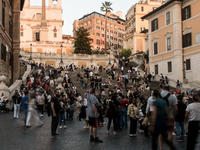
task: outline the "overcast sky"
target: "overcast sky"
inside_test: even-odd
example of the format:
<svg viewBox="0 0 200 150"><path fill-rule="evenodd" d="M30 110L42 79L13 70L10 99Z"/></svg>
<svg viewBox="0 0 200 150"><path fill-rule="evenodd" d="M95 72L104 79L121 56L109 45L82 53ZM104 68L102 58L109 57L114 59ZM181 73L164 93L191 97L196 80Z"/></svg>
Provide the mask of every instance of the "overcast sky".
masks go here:
<svg viewBox="0 0 200 150"><path fill-rule="evenodd" d="M102 4L103 0L62 0L62 4L63 14L62 19L64 20L63 33L63 34L72 35L72 31L73 27L72 25L75 19L76 20L77 20L83 16L83 15L88 14L94 11L96 11L101 13L103 12L100 12L100 8ZM123 20L129 8L137 2L140 0L110 0L110 1L112 4L113 11L114 13L117 11L122 11L123 13ZM36 5L41 6L42 4L42 0L29 0L31 1L31 5ZM49 0L46 0L46 4L48 7L48 4Z"/></svg>

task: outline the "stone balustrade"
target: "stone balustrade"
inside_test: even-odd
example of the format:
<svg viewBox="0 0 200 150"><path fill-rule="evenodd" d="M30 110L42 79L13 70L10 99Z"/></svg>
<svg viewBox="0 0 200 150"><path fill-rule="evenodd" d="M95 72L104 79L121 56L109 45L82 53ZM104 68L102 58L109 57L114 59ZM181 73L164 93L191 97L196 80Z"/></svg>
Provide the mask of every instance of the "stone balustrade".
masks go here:
<svg viewBox="0 0 200 150"><path fill-rule="evenodd" d="M9 87L7 87L5 83L6 81L6 77L4 76L0 76L0 96L3 92L4 94L4 95L8 97L10 100L14 94L15 90L18 90L19 92L21 85L23 81L25 85L26 84L26 80L28 76L31 72L31 65L27 65L27 69L23 76L22 75L22 80L17 80Z"/></svg>

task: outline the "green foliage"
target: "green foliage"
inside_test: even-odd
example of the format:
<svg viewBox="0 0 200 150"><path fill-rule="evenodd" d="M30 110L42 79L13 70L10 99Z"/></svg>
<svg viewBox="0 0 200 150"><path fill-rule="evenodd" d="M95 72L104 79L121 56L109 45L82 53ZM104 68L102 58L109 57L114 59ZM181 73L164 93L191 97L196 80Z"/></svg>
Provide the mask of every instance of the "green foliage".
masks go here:
<svg viewBox="0 0 200 150"><path fill-rule="evenodd" d="M88 30L83 27L79 28L76 32L76 36L77 36L75 39L75 49L74 53L77 54L77 53L88 54L92 54L91 49L91 43L92 39L90 37L89 39L90 32L89 34Z"/></svg>
<svg viewBox="0 0 200 150"><path fill-rule="evenodd" d="M123 57L128 58L131 54L131 50L129 49L122 49L121 52L121 57Z"/></svg>
<svg viewBox="0 0 200 150"><path fill-rule="evenodd" d="M100 51L99 54L105 54L105 51Z"/></svg>
<svg viewBox="0 0 200 150"><path fill-rule="evenodd" d="M107 54L110 54L110 52L107 52Z"/></svg>
<svg viewBox="0 0 200 150"><path fill-rule="evenodd" d="M106 12L106 13L112 11L113 9L111 7L112 3L107 1L103 2L105 3L102 3L101 11Z"/></svg>
<svg viewBox="0 0 200 150"><path fill-rule="evenodd" d="M99 51L94 51L93 54L99 54Z"/></svg>

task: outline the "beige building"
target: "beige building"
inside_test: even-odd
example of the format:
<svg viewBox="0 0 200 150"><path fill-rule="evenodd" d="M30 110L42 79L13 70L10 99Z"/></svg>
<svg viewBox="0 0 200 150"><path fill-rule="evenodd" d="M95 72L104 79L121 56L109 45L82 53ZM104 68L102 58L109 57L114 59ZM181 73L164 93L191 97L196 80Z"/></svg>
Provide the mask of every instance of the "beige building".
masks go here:
<svg viewBox="0 0 200 150"><path fill-rule="evenodd" d="M30 6L30 0L26 0L25 3L23 11L21 12L20 23L20 38L21 36L20 42L21 40L20 46L22 50L41 53L61 53L61 45L63 46L62 48L62 52L65 53L72 53L74 49L73 47L74 45L74 40L73 38L66 35L62 35L62 30L64 22L62 19L62 5L61 0L49 0L49 6L45 6L45 0L42 0L42 6ZM51 64L51 62L46 62L47 64Z"/></svg>
<svg viewBox="0 0 200 150"><path fill-rule="evenodd" d="M163 1L155 0L140 0L139 2L132 6L131 7L128 11L126 15L125 30L126 33L124 38L124 42L123 44L125 49L131 49L132 53L133 54L141 51L145 52L145 39L147 35L146 33L148 32L148 21L140 18L143 16L154 10L160 6L164 3Z"/></svg>
<svg viewBox="0 0 200 150"><path fill-rule="evenodd" d="M148 20L149 24L148 25L149 30L147 44L149 48L149 66L150 72L155 72L157 75L162 73L164 76L168 76L171 85L176 86L176 80L185 81L184 83L189 82L190 87L199 87L198 85L200 81L200 34L200 30L199 26L200 20L200 10L199 8L200 4L200 0L168 0L165 4L141 18Z"/></svg>
<svg viewBox="0 0 200 150"><path fill-rule="evenodd" d="M19 63L20 39L20 12L23 8L24 0L0 0L0 55L1 59L0 64L0 76L4 75L5 77L6 75L7 79L6 83L7 85L11 85L19 76Z"/></svg>
<svg viewBox="0 0 200 150"><path fill-rule="evenodd" d="M92 50L103 50L105 47L105 43L104 45L105 39L105 15L101 14L97 12L92 12L92 13L85 15L81 18L79 20L75 20L73 24L73 36L75 36L75 32L78 28L83 27L87 29L90 33L90 37L93 40L91 46L92 46ZM111 12L107 13L108 17L107 24L107 42L113 44L113 47L110 47L113 49L118 50L116 49L121 50L123 47L123 37L125 33L125 25L124 27L125 20L122 19L122 12L120 11L119 10L116 14L112 13Z"/></svg>

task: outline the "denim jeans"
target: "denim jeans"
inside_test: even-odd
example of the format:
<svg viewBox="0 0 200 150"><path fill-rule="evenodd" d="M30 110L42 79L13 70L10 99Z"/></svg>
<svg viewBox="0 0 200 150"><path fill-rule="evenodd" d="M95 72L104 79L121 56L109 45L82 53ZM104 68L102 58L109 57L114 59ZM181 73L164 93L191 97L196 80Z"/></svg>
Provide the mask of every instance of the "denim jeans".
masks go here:
<svg viewBox="0 0 200 150"><path fill-rule="evenodd" d="M185 131L184 122L179 122L175 121L176 129L177 133L177 137L180 138L184 138ZM181 127L181 131L180 129Z"/></svg>
<svg viewBox="0 0 200 150"><path fill-rule="evenodd" d="M59 125L60 127L62 123L62 119L65 126L66 125L65 112L61 112L63 113L59 113Z"/></svg>
<svg viewBox="0 0 200 150"><path fill-rule="evenodd" d="M85 90L87 87L87 83L85 83Z"/></svg>
<svg viewBox="0 0 200 150"><path fill-rule="evenodd" d="M24 124L26 124L27 117L28 111L28 109L24 109L23 112L24 110Z"/></svg>
<svg viewBox="0 0 200 150"><path fill-rule="evenodd" d="M127 122L127 109L125 108L121 108L121 112L120 123L120 127L123 128L125 127L126 129L128 127Z"/></svg>
<svg viewBox="0 0 200 150"><path fill-rule="evenodd" d="M83 88L83 84L84 83L80 82L81 86L81 88Z"/></svg>

